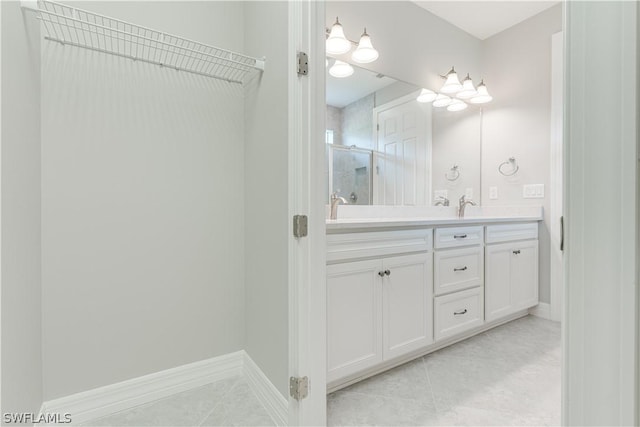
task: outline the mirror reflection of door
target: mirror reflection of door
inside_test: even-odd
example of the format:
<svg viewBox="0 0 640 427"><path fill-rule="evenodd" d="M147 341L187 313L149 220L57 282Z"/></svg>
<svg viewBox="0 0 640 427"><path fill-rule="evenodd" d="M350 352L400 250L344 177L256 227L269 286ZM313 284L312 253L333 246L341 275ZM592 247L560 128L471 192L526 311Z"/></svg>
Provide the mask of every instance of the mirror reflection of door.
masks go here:
<svg viewBox="0 0 640 427"><path fill-rule="evenodd" d="M431 188L430 176L431 162L431 114L430 105L421 104L417 102L414 95L408 95L374 109L374 117L377 133L377 160L376 193L374 197L374 204L389 205L419 206L429 204Z"/></svg>

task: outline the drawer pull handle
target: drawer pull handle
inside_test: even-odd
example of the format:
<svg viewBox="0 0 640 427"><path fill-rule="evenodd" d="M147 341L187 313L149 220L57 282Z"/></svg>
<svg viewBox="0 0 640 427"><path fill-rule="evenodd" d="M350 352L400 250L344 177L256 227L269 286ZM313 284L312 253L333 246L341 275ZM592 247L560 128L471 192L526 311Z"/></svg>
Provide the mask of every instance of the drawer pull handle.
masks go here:
<svg viewBox="0 0 640 427"><path fill-rule="evenodd" d="M462 239L467 238L467 234L462 234L458 235L453 235L454 239Z"/></svg>
<svg viewBox="0 0 640 427"><path fill-rule="evenodd" d="M384 271L384 274L388 276L390 276L391 273L390 270L389 271L388 269Z"/></svg>
<svg viewBox="0 0 640 427"><path fill-rule="evenodd" d="M467 309L465 309L462 311L454 312L454 315L463 315L467 313Z"/></svg>
<svg viewBox="0 0 640 427"><path fill-rule="evenodd" d="M521 251L519 250L515 250L514 249L513 254L517 255L521 253Z"/></svg>
<svg viewBox="0 0 640 427"><path fill-rule="evenodd" d="M385 272L383 271L379 271L378 274L380 277L384 277L385 276Z"/></svg>
<svg viewBox="0 0 640 427"><path fill-rule="evenodd" d="M454 272L460 271L464 271L467 270L467 266L463 266L465 267L458 268L454 268Z"/></svg>

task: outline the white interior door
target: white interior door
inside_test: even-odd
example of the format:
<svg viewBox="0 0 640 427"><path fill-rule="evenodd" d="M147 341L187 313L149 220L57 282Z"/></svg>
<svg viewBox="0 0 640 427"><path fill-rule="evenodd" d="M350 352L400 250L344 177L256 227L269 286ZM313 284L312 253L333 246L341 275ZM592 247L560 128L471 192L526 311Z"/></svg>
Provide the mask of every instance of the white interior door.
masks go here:
<svg viewBox="0 0 640 427"><path fill-rule="evenodd" d="M430 199L431 186L430 182L431 148L431 123L430 106L416 102L414 95L410 95L374 109L374 124L377 137L377 163L376 167L377 175L374 181L374 193L376 197L374 204L414 206L427 204Z"/></svg>

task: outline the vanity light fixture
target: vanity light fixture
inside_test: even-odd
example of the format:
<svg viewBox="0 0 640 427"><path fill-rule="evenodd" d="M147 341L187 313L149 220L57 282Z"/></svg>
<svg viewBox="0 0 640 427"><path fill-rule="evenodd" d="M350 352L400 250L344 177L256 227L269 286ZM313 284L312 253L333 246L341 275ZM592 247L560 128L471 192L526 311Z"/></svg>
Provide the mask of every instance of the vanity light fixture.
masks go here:
<svg viewBox="0 0 640 427"><path fill-rule="evenodd" d="M440 76L446 79L446 80L440 91L441 92L447 94L455 94L462 90L462 85L459 80L456 72L453 66L450 71L444 76Z"/></svg>
<svg viewBox="0 0 640 427"><path fill-rule="evenodd" d="M336 21L333 25L331 29L328 37L326 41L326 52L329 54L338 55L346 53L351 49L352 43L345 36L343 28L336 16Z"/></svg>
<svg viewBox="0 0 640 427"><path fill-rule="evenodd" d="M379 56L378 51L374 48L373 48L370 36L366 33L366 26L356 49L352 54L352 58L355 62L362 63L369 63L375 61Z"/></svg>
<svg viewBox="0 0 640 427"><path fill-rule="evenodd" d="M334 77L339 78L343 78L351 76L354 72L353 67L349 64L340 60L336 60L333 66L329 70L329 74Z"/></svg>
<svg viewBox="0 0 640 427"><path fill-rule="evenodd" d="M428 103L433 101L437 98L438 94L428 89L423 88L417 98L416 97L417 102L424 103Z"/></svg>
<svg viewBox="0 0 640 427"><path fill-rule="evenodd" d="M466 103L458 99L453 99L449 105L447 106L447 110L453 112L461 111L467 108L468 106Z"/></svg>
<svg viewBox="0 0 640 427"><path fill-rule="evenodd" d="M434 101L432 105L437 108L449 106L452 102L452 100L449 96L441 94L438 94Z"/></svg>
<svg viewBox="0 0 640 427"><path fill-rule="evenodd" d="M488 92L483 80L482 80L480 84L478 85L477 90L477 95L471 98L470 102L474 104L481 104L490 102L493 98Z"/></svg>
<svg viewBox="0 0 640 427"><path fill-rule="evenodd" d="M478 93L476 89L473 84L473 82L468 73L466 77L462 83L462 90L457 93L455 97L462 99L469 99L477 95Z"/></svg>
<svg viewBox="0 0 640 427"><path fill-rule="evenodd" d="M373 47L370 36L367 32L365 27L358 43L346 38L343 27L340 23L338 17L330 30L326 30L327 37L326 42L326 53L330 55L341 55L350 51L353 46L357 46L351 57L354 62L361 63L369 63L375 61L379 56L378 51Z"/></svg>

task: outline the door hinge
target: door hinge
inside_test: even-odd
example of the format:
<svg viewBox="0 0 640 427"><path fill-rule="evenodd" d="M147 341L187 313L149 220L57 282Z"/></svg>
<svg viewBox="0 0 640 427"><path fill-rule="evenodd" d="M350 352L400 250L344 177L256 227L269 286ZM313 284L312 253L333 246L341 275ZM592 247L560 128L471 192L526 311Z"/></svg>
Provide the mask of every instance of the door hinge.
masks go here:
<svg viewBox="0 0 640 427"><path fill-rule="evenodd" d="M299 401L304 399L308 396L309 384L309 380L307 376L302 377L290 377L290 396L295 399Z"/></svg>
<svg viewBox="0 0 640 427"><path fill-rule="evenodd" d="M293 220L293 233L294 237L299 238L308 236L308 217L305 215L294 215Z"/></svg>
<svg viewBox="0 0 640 427"><path fill-rule="evenodd" d="M299 75L308 75L308 55L304 52L298 52L297 54L298 66L297 71Z"/></svg>

